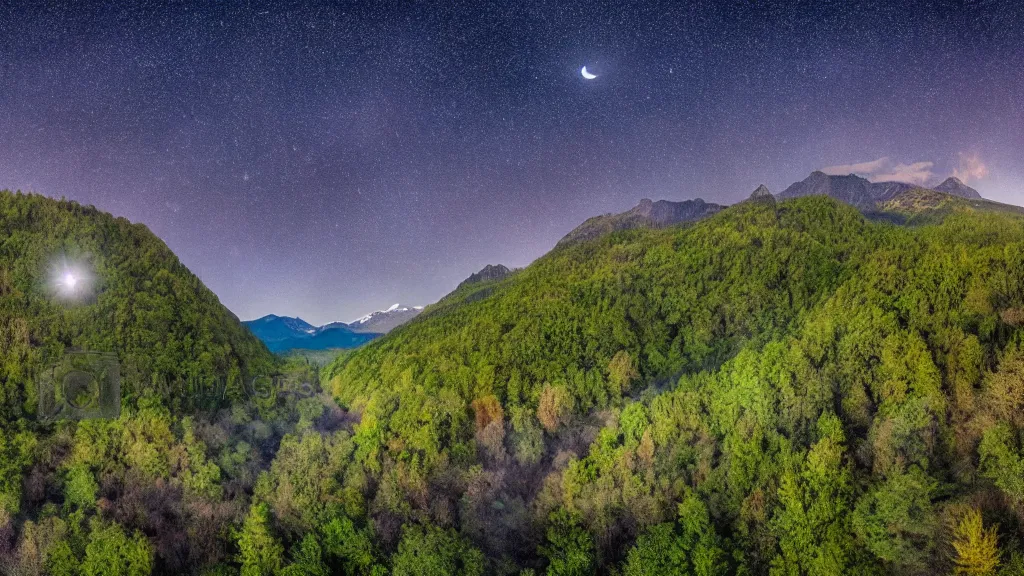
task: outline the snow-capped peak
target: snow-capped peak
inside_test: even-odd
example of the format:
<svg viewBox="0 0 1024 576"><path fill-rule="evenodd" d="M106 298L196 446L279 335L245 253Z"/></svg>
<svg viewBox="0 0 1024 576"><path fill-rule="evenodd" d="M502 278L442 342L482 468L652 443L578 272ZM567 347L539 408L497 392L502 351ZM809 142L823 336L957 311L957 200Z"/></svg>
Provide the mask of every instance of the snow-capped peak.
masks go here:
<svg viewBox="0 0 1024 576"><path fill-rule="evenodd" d="M421 310L423 306L413 307L404 306L399 303L396 303L384 310L379 310L363 316L349 323L349 325L354 326L366 323L376 316L396 312L406 312L412 310Z"/></svg>

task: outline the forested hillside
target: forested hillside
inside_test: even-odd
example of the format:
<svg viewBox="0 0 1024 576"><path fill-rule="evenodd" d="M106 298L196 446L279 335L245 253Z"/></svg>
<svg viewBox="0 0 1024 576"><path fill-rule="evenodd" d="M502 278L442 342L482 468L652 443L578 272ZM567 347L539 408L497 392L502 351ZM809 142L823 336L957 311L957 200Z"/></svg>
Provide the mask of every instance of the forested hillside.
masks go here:
<svg viewBox="0 0 1024 576"><path fill-rule="evenodd" d="M162 242L144 226L68 201L59 201L40 196L0 191L0 352L4 361L0 369L0 417L7 421L35 414L35 374L68 350L91 350L115 353L120 357L122 394L131 399L152 388L173 405L191 406L195 395L184 383L196 384L215 377L228 377L236 394L245 374L267 373L273 364L272 356ZM64 267L82 276L78 294L60 294Z"/></svg>
<svg viewBox="0 0 1024 576"><path fill-rule="evenodd" d="M741 204L686 229L628 231L552 253L478 297L444 305L330 367L330 387L341 404L362 416L354 435L354 459L369 479L366 510L384 547L433 525L483 552L489 571L517 565L560 575L597 572L830 574L948 572L958 566L973 573L1020 570L1024 409L1022 331L1024 312L1024 225L1015 217L966 209L943 212L940 224L905 227L867 221L854 209L823 197Z"/></svg>
<svg viewBox="0 0 1024 576"><path fill-rule="evenodd" d="M159 316L120 315L106 321L95 308L127 306L98 290L95 303L59 304L14 270L45 268L48 257L61 249L77 260L89 256L99 278L117 278L110 247L123 245L138 292L156 291L141 280L163 264L174 278L193 278L142 228L68 203L5 195L5 237L78 238L84 249L50 239L29 264L5 246L4 270L32 309L5 303L4 313L36 327L25 345L28 355L59 333L59 347L113 344L143 365L181 335L172 366L198 363L214 377L264 364L285 374L285 384L202 407L161 389L131 385L118 419L48 424L35 421L23 383L4 417L0 439L0 570L13 574L732 574L1019 574L1024 567L1024 222L1013 213L917 200L868 219L848 206L824 197L744 202L686 227L627 230L559 249L510 275L464 286L383 338L339 358L320 373L299 357L277 366L264 350L234 344L253 341L196 281L208 324L173 324L168 336L147 340ZM99 323L81 332L54 332L55 319L77 314ZM175 318L192 318L175 290L156 302L174 301ZM202 346L188 337L210 331Z"/></svg>
<svg viewBox="0 0 1024 576"><path fill-rule="evenodd" d="M159 239L142 226L71 202L0 191L0 572L14 574L148 574L163 553L165 572L176 573L217 546L199 546L228 527L219 477L229 466L208 461L191 414L245 399L245 379L274 373L278 362ZM111 420L49 422L38 413L41 373L68 352L98 351L118 356L122 415ZM259 462L258 454L244 459Z"/></svg>

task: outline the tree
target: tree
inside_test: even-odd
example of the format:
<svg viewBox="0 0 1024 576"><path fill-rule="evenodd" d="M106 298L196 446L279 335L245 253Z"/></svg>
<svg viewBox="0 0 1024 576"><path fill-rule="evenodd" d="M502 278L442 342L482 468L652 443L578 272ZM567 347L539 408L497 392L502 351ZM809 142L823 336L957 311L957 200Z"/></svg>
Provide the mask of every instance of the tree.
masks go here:
<svg viewBox="0 0 1024 576"><path fill-rule="evenodd" d="M571 398L564 387L545 384L541 392L537 410L537 417L547 432L554 433L567 422L572 406Z"/></svg>
<svg viewBox="0 0 1024 576"><path fill-rule="evenodd" d="M925 568L930 561L934 535L937 528L937 517L931 503L931 495L938 484L919 469L915 468L911 473L897 475L876 486L859 500L852 514L852 522L854 530L867 549L884 561L903 569L920 570Z"/></svg>
<svg viewBox="0 0 1024 576"><path fill-rule="evenodd" d="M94 518L92 523L81 569L84 576L145 576L151 573L153 560L153 551L145 537L138 532L129 537L118 524L109 524Z"/></svg>
<svg viewBox="0 0 1024 576"><path fill-rule="evenodd" d="M532 411L524 406L513 406L511 410L511 421L512 431L510 439L515 460L523 465L530 465L539 461L544 453L544 433Z"/></svg>
<svg viewBox="0 0 1024 576"><path fill-rule="evenodd" d="M403 530L403 536L397 552L392 556L392 576L454 576L458 575L477 576L484 574L484 557L482 553L450 529L446 530L432 526L407 525Z"/></svg>
<svg viewBox="0 0 1024 576"><path fill-rule="evenodd" d="M35 435L27 431L12 433L0 427L0 529L5 525L10 517L18 513L21 504L22 478L22 471L32 460L32 455L38 441Z"/></svg>
<svg viewBox="0 0 1024 576"><path fill-rule="evenodd" d="M637 369L629 353L624 350L620 350L615 355L610 362L608 367L609 381L617 390L623 393L628 392L634 382L639 376Z"/></svg>
<svg viewBox="0 0 1024 576"><path fill-rule="evenodd" d="M634 546L630 549L623 570L623 576L645 576L651 574L656 574L668 576L689 576L691 573L685 552L679 544L679 540L675 532L675 523L663 523L652 527L646 532L640 536Z"/></svg>
<svg viewBox="0 0 1024 576"><path fill-rule="evenodd" d="M970 576L987 576L995 574L999 561L998 538L995 525L986 529L983 524L981 513L977 509L971 508L959 519L953 531L951 544L955 552L954 562L956 574Z"/></svg>
<svg viewBox="0 0 1024 576"><path fill-rule="evenodd" d="M294 548L292 554L292 562L276 574L282 576L330 576L330 571L323 560L321 547L314 534L307 534Z"/></svg>
<svg viewBox="0 0 1024 576"><path fill-rule="evenodd" d="M595 547L593 539L589 533L580 526L580 517L561 507L550 515L547 533L547 545L541 548L541 552L549 561L547 572L548 576L583 576L594 573L594 557Z"/></svg>
<svg viewBox="0 0 1024 576"><path fill-rule="evenodd" d="M678 507L678 520L674 523L665 523L654 526L639 538L636 544L629 552L623 572L625 576L643 576L649 574L662 574L672 576L712 576L726 573L728 567L725 561L726 556L714 531L707 508L699 498L689 493Z"/></svg>
<svg viewBox="0 0 1024 576"><path fill-rule="evenodd" d="M493 459L500 460L505 458L504 440L505 434L504 411L498 399L493 394L473 400L472 407L475 413L476 439L479 445L483 447Z"/></svg>
<svg viewBox="0 0 1024 576"><path fill-rule="evenodd" d="M774 532L778 540L779 552L772 561L771 572L773 576L795 576L805 574L819 576L843 574L846 568L849 552L852 545L849 535L848 500L852 491L850 473L843 461L842 430L835 425L838 421L835 416L828 414L819 419L819 428L833 432L821 438L809 451L799 472L789 471L783 474L779 489L779 508L773 523Z"/></svg>
<svg viewBox="0 0 1024 576"><path fill-rule="evenodd" d="M92 473L86 466L81 465L77 465L72 467L68 470L65 485L65 502L71 505L88 509L94 507L99 487Z"/></svg>
<svg viewBox="0 0 1024 576"><path fill-rule="evenodd" d="M331 566L339 565L346 574L372 574L384 568L379 565L371 534L366 530L357 530L353 523L349 518L343 516L334 518L320 528L323 555Z"/></svg>
<svg viewBox="0 0 1024 576"><path fill-rule="evenodd" d="M241 565L241 576L269 576L281 568L283 561L283 547L271 531L269 509L265 503L258 503L251 507L238 537L239 554L238 559Z"/></svg>
<svg viewBox="0 0 1024 576"><path fill-rule="evenodd" d="M1018 505L1024 504L1024 459L1017 448L1017 443L1011 430L1006 424L1000 423L985 431L978 449L980 460L979 468L982 475L988 478L1014 502Z"/></svg>

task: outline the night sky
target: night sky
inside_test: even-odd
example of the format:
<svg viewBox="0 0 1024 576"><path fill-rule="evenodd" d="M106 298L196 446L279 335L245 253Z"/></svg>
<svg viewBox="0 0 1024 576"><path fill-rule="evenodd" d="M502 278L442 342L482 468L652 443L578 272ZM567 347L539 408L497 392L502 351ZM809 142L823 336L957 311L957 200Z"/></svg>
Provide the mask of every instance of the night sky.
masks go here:
<svg viewBox="0 0 1024 576"><path fill-rule="evenodd" d="M260 5L252 2L0 4L0 186L73 199L148 225L243 320L271 313L300 316L311 322L346 321L394 303L430 304L486 263L525 266L588 216L633 207L640 198L737 202L763 182L775 193L818 168L931 183L955 173L988 198L1024 205L1024 2L879 4L814 1L767 9L754 3L608 2L375 2ZM579 72L584 65L599 78L586 81Z"/></svg>

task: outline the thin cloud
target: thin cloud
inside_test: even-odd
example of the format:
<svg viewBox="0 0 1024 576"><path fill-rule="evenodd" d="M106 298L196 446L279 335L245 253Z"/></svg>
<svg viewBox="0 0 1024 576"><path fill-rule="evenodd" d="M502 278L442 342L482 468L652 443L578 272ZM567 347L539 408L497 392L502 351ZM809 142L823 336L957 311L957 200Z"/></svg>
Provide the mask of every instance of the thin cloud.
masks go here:
<svg viewBox="0 0 1024 576"><path fill-rule="evenodd" d="M989 174L989 168L985 165L977 154L968 155L960 152L958 167L954 169L953 176L966 183L972 180L976 180L984 178Z"/></svg>
<svg viewBox="0 0 1024 576"><path fill-rule="evenodd" d="M933 162L924 161L910 164L898 164L892 167L892 170L886 173L873 174L868 178L873 182L881 182L890 181L903 182L920 185L924 185L934 178L933 166Z"/></svg>
<svg viewBox="0 0 1024 576"><path fill-rule="evenodd" d="M895 181L923 185L934 178L933 162L924 161L907 164L895 163L888 157L882 157L876 160L851 164L831 166L821 169L824 173L832 175L842 175L855 174L866 178L873 182Z"/></svg>
<svg viewBox="0 0 1024 576"><path fill-rule="evenodd" d="M872 174L886 169L891 163L889 157L883 157L876 160L872 161L843 165L831 166L820 169L826 174L833 175L864 174Z"/></svg>

